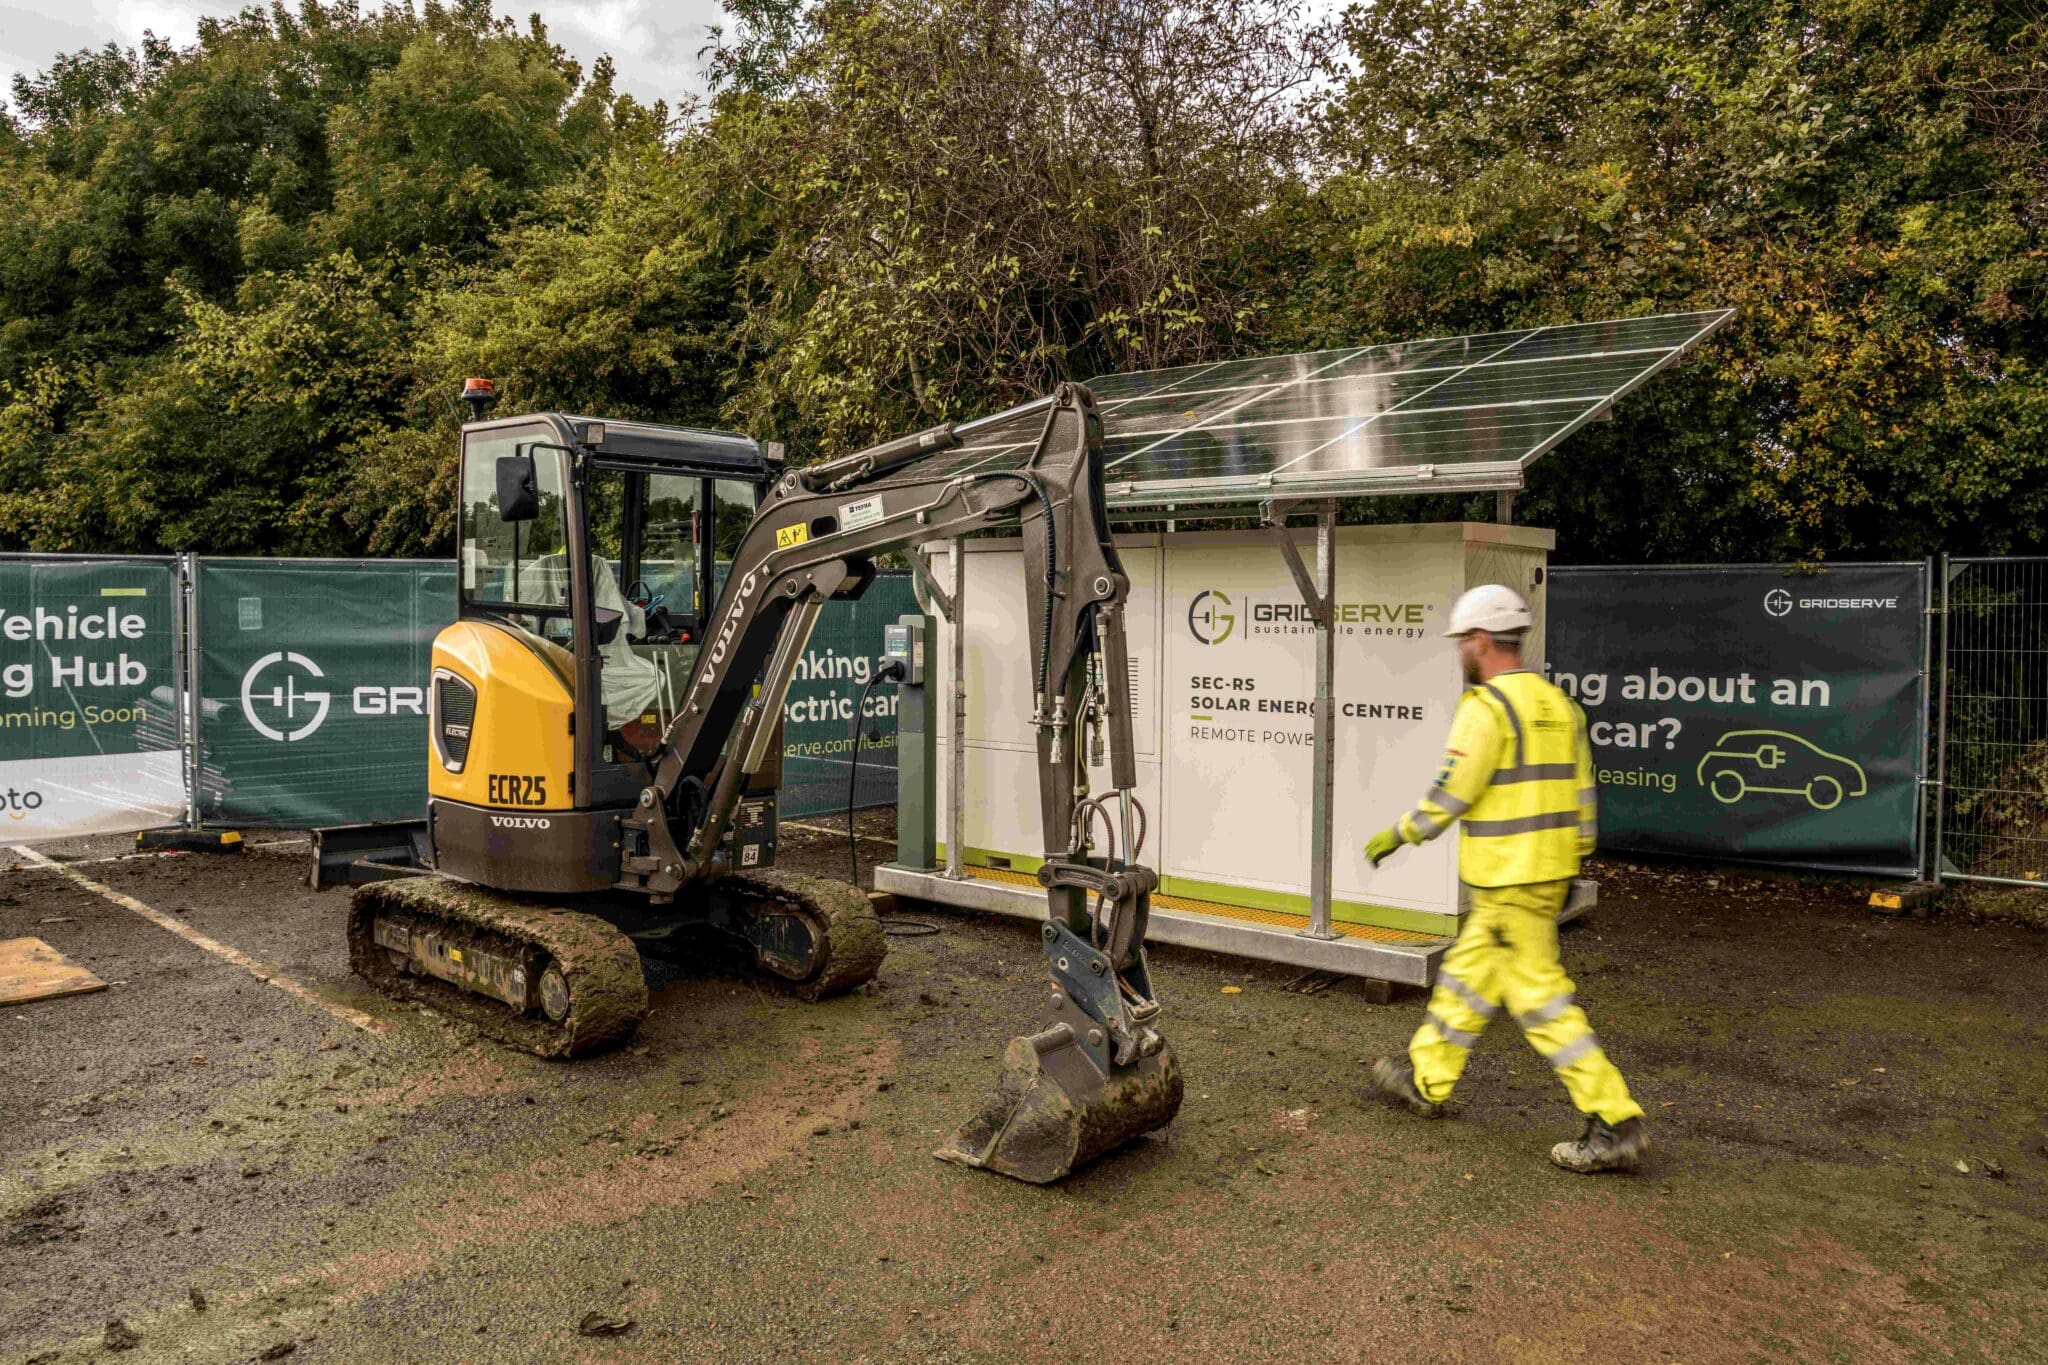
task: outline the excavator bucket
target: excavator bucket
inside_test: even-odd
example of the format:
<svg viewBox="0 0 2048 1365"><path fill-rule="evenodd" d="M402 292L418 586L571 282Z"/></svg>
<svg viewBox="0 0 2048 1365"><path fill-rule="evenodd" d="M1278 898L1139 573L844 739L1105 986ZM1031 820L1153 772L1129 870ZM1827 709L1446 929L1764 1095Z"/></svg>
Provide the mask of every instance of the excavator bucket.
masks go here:
<svg viewBox="0 0 2048 1365"><path fill-rule="evenodd" d="M1104 1072L1067 1025L1057 1025L1037 1034L1013 1039L1005 1050L1003 1072L981 1112L933 1154L943 1161L996 1172L1039 1185L1059 1180L1077 1168L1171 1122L1182 1102L1183 1082L1172 1049L1161 1041L1157 1051Z"/></svg>

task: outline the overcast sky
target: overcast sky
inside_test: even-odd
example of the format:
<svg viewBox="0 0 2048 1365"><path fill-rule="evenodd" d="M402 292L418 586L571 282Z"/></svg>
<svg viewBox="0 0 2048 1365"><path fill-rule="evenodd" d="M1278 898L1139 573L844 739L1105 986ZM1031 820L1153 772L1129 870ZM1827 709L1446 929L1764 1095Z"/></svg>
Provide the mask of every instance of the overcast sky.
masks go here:
<svg viewBox="0 0 2048 1365"><path fill-rule="evenodd" d="M695 55L707 40L706 29L722 15L718 0L518 0L498 0L498 12L523 18L538 9L554 41L588 65L605 52L616 60L619 87L647 101L665 97L673 106L677 93L702 91L701 66ZM209 13L229 16L243 7L232 0L198 4L188 0L0 0L0 98L10 102L14 75L41 72L58 54L114 42L134 47L147 29L184 47L194 41L198 16Z"/></svg>

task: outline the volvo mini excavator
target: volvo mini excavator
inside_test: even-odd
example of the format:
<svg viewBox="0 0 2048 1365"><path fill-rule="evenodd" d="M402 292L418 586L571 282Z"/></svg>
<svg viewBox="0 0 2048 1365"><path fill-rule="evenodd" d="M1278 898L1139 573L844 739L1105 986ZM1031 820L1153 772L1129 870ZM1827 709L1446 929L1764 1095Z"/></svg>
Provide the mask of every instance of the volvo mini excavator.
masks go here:
<svg viewBox="0 0 2048 1365"><path fill-rule="evenodd" d="M758 792L773 785L784 699L824 603L862 595L882 554L1013 522L1024 536L1048 913L1041 944L1052 981L1045 1027L1010 1044L994 1096L936 1156L1042 1183L1173 1119L1183 1094L1176 1059L1162 1036L1143 943L1155 874L1132 857L1135 770L1124 622L1128 585L1104 515L1100 418L1082 385L971 424L940 426L802 469L783 469L744 437L551 414L484 420L491 386L471 380L461 456L458 619L434 640L429 698L429 809L414 876L373 881L353 893L348 931L352 968L385 993L455 1014L502 1041L546 1056L575 1057L630 1033L648 1008L635 934L700 925L744 942L765 978L814 999L856 988L879 970L884 934L866 897L844 883L773 870L773 813ZM1090 796L1085 748L1106 735L1113 791ZM1112 829L1104 852L1090 842L1098 820Z"/></svg>

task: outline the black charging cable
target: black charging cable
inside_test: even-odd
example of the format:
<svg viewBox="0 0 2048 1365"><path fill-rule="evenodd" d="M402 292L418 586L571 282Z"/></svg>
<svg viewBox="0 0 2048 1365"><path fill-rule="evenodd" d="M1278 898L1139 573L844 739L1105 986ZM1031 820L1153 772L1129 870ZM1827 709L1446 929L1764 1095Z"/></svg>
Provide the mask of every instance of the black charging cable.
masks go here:
<svg viewBox="0 0 2048 1365"><path fill-rule="evenodd" d="M852 737L853 745L849 773L846 812L851 884L858 888L859 882L857 848L854 821L856 782L862 742L864 738L863 724L867 703L874 687L881 682L899 682L907 675L903 661L892 659L883 662L863 687L853 718Z"/></svg>

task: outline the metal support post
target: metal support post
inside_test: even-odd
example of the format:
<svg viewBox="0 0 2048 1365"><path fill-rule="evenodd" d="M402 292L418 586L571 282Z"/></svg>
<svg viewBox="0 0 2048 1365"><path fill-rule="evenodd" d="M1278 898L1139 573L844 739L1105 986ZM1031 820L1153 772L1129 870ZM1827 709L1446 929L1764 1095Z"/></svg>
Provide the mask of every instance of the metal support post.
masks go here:
<svg viewBox="0 0 2048 1365"><path fill-rule="evenodd" d="M1311 923L1305 935L1329 940L1338 936L1332 931L1331 892L1332 877L1334 745L1334 567L1336 515L1335 504L1324 504L1317 516L1317 574L1321 608L1317 623L1317 688L1314 732L1311 813Z"/></svg>
<svg viewBox="0 0 2048 1365"><path fill-rule="evenodd" d="M1514 491L1510 490L1498 490L1496 494L1496 504L1495 519L1498 524L1507 525L1513 522Z"/></svg>
<svg viewBox="0 0 2048 1365"><path fill-rule="evenodd" d="M965 743L967 692L964 675L965 653L964 589L965 585L964 538L955 538L950 546L952 589L947 603L951 638L951 680L953 700L949 756L949 766L946 876L956 880L965 878L963 837L964 787L966 778Z"/></svg>
<svg viewBox="0 0 2048 1365"><path fill-rule="evenodd" d="M1915 852L1916 875L1922 880L1928 879L1928 831L1929 789L1935 779L1929 771L1930 733L1928 710L1932 697L1932 622L1937 610L1934 599L1934 580L1936 561L1931 555L1923 561L1923 624L1920 657L1919 719L1920 741L1916 790Z"/></svg>
<svg viewBox="0 0 2048 1365"><path fill-rule="evenodd" d="M1275 500L1267 505L1265 515L1267 525L1316 624L1317 688L1313 734L1311 808L1310 924L1301 936L1328 940L1339 936L1332 930L1331 887L1333 833L1334 739L1334 541L1337 511L1334 502L1317 506L1317 563L1313 580L1286 528L1286 517L1295 505Z"/></svg>
<svg viewBox="0 0 2048 1365"><path fill-rule="evenodd" d="M1944 832L1948 766L1949 664L1951 585L1953 575L1948 556L1944 554L1940 558L1941 584L1940 668L1937 709L1936 778L1933 800L1933 841L1929 879L1939 884L1943 879L1944 861Z"/></svg>
<svg viewBox="0 0 2048 1365"><path fill-rule="evenodd" d="M203 706L200 689L200 655L197 592L197 561L191 553L179 553L175 559L174 645L180 652L176 657L177 700L187 800L185 815L186 828L200 829L200 785L203 768L201 751Z"/></svg>
<svg viewBox="0 0 2048 1365"><path fill-rule="evenodd" d="M937 614L950 622L954 619L953 598L938 586L928 558L919 548L906 551L917 585L937 608Z"/></svg>

